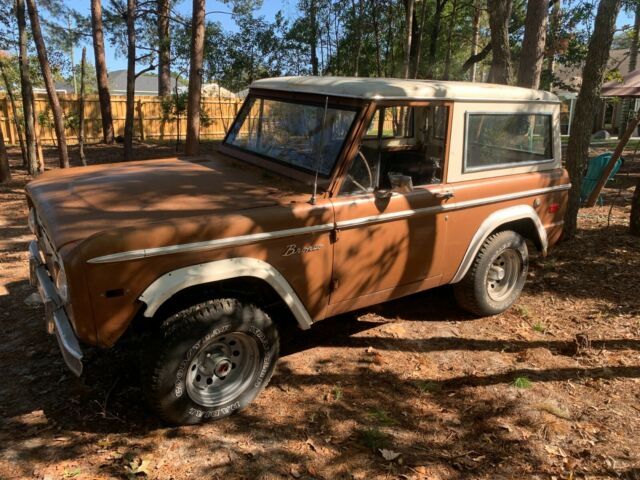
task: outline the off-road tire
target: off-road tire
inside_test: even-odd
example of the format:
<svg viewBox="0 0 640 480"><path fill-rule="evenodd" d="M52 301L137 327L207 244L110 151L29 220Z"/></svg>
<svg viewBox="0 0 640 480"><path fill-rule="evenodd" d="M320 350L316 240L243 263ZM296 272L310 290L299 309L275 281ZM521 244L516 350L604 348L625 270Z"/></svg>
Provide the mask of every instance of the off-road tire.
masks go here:
<svg viewBox="0 0 640 480"><path fill-rule="evenodd" d="M173 425L196 424L209 420L224 418L246 407L267 385L273 373L279 353L279 338L277 328L268 315L254 305L243 304L234 299L217 299L194 305L169 317L154 334L146 351L146 357L142 364L142 384L150 405L163 420ZM204 366L198 363L203 354L207 357L203 362L210 362L211 353L206 352L206 348L215 348L215 360L219 364L227 362L229 373L227 378L214 377L206 378L206 382L220 382L230 378L233 373L230 369L232 360L240 361L233 357L237 352L224 354L225 341L236 344L225 338L234 336L242 339L253 353L246 357L251 359L246 375L244 363L241 371L235 372L237 378L243 378L239 385L238 395L231 389L232 398L220 398L221 404L206 405L216 399L198 402L194 400L200 391L223 391L223 387L218 390L204 384L197 383L198 389L202 386L205 390L198 390L194 387L196 375ZM213 372L218 375L216 366ZM191 387L186 385L191 380ZM219 384L224 387L230 384ZM238 347L228 347L232 350Z"/></svg>
<svg viewBox="0 0 640 480"><path fill-rule="evenodd" d="M480 249L464 278L458 283L454 285L454 291L457 302L460 307L477 316L489 316L498 314L506 310L513 305L520 295L527 276L528 262L528 250L524 238L514 231L504 230L489 236ZM514 274L512 287L505 292L505 297L495 301L489 292L488 277L493 264L506 253L517 264L517 270Z"/></svg>

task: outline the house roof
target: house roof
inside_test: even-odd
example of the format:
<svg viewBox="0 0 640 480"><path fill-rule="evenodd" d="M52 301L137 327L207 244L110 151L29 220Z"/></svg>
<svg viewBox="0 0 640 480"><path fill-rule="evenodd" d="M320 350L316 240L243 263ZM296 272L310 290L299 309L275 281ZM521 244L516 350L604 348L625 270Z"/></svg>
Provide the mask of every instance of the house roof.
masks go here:
<svg viewBox="0 0 640 480"><path fill-rule="evenodd" d="M623 76L622 81L614 80L607 82L602 86L601 93L601 97L640 97L640 69L637 69Z"/></svg>
<svg viewBox="0 0 640 480"><path fill-rule="evenodd" d="M412 80L388 78L335 77L283 77L266 79L254 81L250 88L255 88L348 97L368 99L443 99L485 101L528 101L559 102L558 97L550 92L503 85L465 82L425 80Z"/></svg>
<svg viewBox="0 0 640 480"><path fill-rule="evenodd" d="M158 76L155 74L143 74L136 78L135 85L135 91L136 95L158 95ZM126 94L127 70L116 70L108 73L109 88L112 94ZM175 78L171 77L170 82L171 90L175 89Z"/></svg>
<svg viewBox="0 0 640 480"><path fill-rule="evenodd" d="M582 83L582 76L583 64L570 66L558 64L553 72L560 84L553 91L579 91ZM623 75L629 72L629 49L616 49L610 50L607 65L608 70L617 70Z"/></svg>

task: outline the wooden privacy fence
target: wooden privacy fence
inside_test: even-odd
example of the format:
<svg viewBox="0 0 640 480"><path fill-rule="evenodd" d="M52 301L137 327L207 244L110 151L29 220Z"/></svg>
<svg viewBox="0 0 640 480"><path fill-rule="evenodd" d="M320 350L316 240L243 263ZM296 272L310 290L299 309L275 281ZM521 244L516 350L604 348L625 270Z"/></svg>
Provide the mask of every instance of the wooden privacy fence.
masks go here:
<svg viewBox="0 0 640 480"><path fill-rule="evenodd" d="M180 138L184 139L186 135L186 111L178 118L172 113L165 118L163 112L161 98L152 96L137 96L135 102L134 137L139 140L176 140L179 128ZM211 97L204 97L202 103L203 117L208 118L208 125L200 125L200 138L206 140L218 140L224 137L242 103L243 99L231 99ZM47 95L35 95L35 107L40 139L43 145L53 145L57 142ZM99 143L102 139L101 114L97 95L86 95L85 100L85 143ZM67 121L66 135L68 144L76 144L78 133L71 119L77 118L79 111L79 96L68 94L58 96ZM6 143L17 145L18 139L10 99L5 95L0 97L0 124ZM115 136L124 135L126 96L111 96L111 103ZM16 104L20 120L22 115L21 101L17 99Z"/></svg>

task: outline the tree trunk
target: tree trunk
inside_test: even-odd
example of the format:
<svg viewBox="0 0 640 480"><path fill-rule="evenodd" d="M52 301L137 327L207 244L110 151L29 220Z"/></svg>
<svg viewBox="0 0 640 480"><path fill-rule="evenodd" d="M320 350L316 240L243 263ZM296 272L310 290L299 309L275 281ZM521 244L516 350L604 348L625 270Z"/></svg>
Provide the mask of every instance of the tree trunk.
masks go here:
<svg viewBox="0 0 640 480"><path fill-rule="evenodd" d="M98 89L103 137L105 143L110 144L114 142L114 133L110 94L108 83L107 69L105 55L101 0L91 0L91 9L92 31L96 74Z"/></svg>
<svg viewBox="0 0 640 480"><path fill-rule="evenodd" d="M205 0L193 0L192 35L191 39L190 60L190 68L188 92L187 117L185 152L188 155L197 155L199 151L200 108L203 58L205 26Z"/></svg>
<svg viewBox="0 0 640 480"><path fill-rule="evenodd" d="M362 14L363 0L358 0L356 9L356 0L351 0L353 13L356 32L355 31L356 39L356 47L354 53L355 57L354 62L354 76L357 77L359 76L359 63L362 47Z"/></svg>
<svg viewBox="0 0 640 480"><path fill-rule="evenodd" d="M40 140L40 128L38 120L36 111L35 96L32 96L31 109L32 114L32 118L34 125L34 141L36 149L37 155L37 171L42 174L45 170L44 158L41 141Z"/></svg>
<svg viewBox="0 0 640 480"><path fill-rule="evenodd" d="M417 34L415 37L415 51L414 58L413 71L412 78L418 78L419 74L419 70L421 57L422 53L422 46L426 21L426 11L428 3L426 0L423 0L420 18L420 26Z"/></svg>
<svg viewBox="0 0 640 480"><path fill-rule="evenodd" d="M442 13L448 0L436 0L436 5L430 37L427 72L427 78L434 78L434 70L436 63L436 58L438 46L438 41L441 28Z"/></svg>
<svg viewBox="0 0 640 480"><path fill-rule="evenodd" d="M163 97L171 95L170 72L170 54L171 42L169 30L170 0L158 0L158 38L159 46L158 69L159 73L158 78L158 95Z"/></svg>
<svg viewBox="0 0 640 480"><path fill-rule="evenodd" d="M38 171L38 162L36 156L35 130L33 116L33 92L32 85L29 73L28 52L28 37L26 27L25 9L24 0L16 0L16 12L18 28L19 48L19 65L23 111L25 130L27 161L27 170L30 175L35 175Z"/></svg>
<svg viewBox="0 0 640 480"><path fill-rule="evenodd" d="M86 59L86 47L83 46L81 64L80 85L79 108L79 131L78 136L79 154L82 165L87 166L84 150L84 128L85 120L85 81Z"/></svg>
<svg viewBox="0 0 640 480"><path fill-rule="evenodd" d="M574 238L577 228L577 217L580 204L580 193L582 185L585 166L587 159L596 106L605 73L617 17L620 7L621 0L602 0L599 4L597 14L595 19L593 33L589 42L588 51L582 75L582 85L576 102L574 118L568 143L566 158L566 163L571 179L572 187L569 193L568 209L565 215L564 234L566 239Z"/></svg>
<svg viewBox="0 0 640 480"><path fill-rule="evenodd" d="M474 5L474 13L472 23L472 48L470 57L472 58L476 56L478 52L479 42L481 5L481 0L475 0ZM477 72L477 63L473 62L472 69L470 76L471 82L476 82Z"/></svg>
<svg viewBox="0 0 640 480"><path fill-rule="evenodd" d="M635 236L640 236L640 177L636 183L631 205L630 224L630 233Z"/></svg>
<svg viewBox="0 0 640 480"><path fill-rule="evenodd" d="M19 117L12 86L6 74L4 67L4 62L0 59L0 70L8 97L11 105L13 120L17 135L23 161L23 166L27 166L29 164L20 122Z"/></svg>
<svg viewBox="0 0 640 480"><path fill-rule="evenodd" d="M491 33L492 59L490 74L490 81L494 83L509 84L512 76L511 71L511 57L509 39L509 24L512 4L511 0L488 0L489 16L489 21Z"/></svg>
<svg viewBox="0 0 640 480"><path fill-rule="evenodd" d="M374 30L376 63L376 71L378 77L382 77L381 48L380 41L380 29L378 19L378 15L377 0L371 0L372 20Z"/></svg>
<svg viewBox="0 0 640 480"><path fill-rule="evenodd" d="M632 39L629 51L629 58L628 73L629 73L635 70L637 65L638 49L640 30L640 3L636 5L635 14L635 18L634 27L632 33ZM627 124L630 120L630 115L632 111L632 105L635 101L635 98L624 98L622 102L620 122L618 128L619 135L627 130Z"/></svg>
<svg viewBox="0 0 640 480"><path fill-rule="evenodd" d="M317 21L317 9L316 0L310 0L309 9L310 34L309 38L310 56L310 61L312 69L312 75L317 76L319 73L319 63L317 53L318 30Z"/></svg>
<svg viewBox="0 0 640 480"><path fill-rule="evenodd" d="M136 43L135 20L137 7L136 0L127 0L127 69L126 92L126 106L124 136L124 160L129 161L133 159L133 140L135 104L135 84L136 74L135 70L136 60Z"/></svg>
<svg viewBox="0 0 640 480"><path fill-rule="evenodd" d="M410 68L410 60L412 37L413 16L414 4L414 0L404 0L405 2L405 47L403 67L403 78L409 78Z"/></svg>
<svg viewBox="0 0 640 480"><path fill-rule="evenodd" d="M443 76L443 80L449 80L450 74L451 63L452 45L452 38L455 24L457 9L457 0L453 0L451 15L448 28L447 37L447 42L445 60L445 64Z"/></svg>
<svg viewBox="0 0 640 480"><path fill-rule="evenodd" d="M35 43L42 74L49 99L53 116L54 126L57 139L57 145L59 157L59 163L61 168L69 168L69 163L64 124L63 112L55 89L55 85L49 63L43 37L41 30L40 21L36 5L34 0L27 0L27 6L32 28L33 38Z"/></svg>
<svg viewBox="0 0 640 480"><path fill-rule="evenodd" d="M528 3L525 24L525 29L518 71L518 85L527 88L538 89L540 84L540 79L544 57L544 51L546 35L548 15L548 0L529 0Z"/></svg>
<svg viewBox="0 0 640 480"><path fill-rule="evenodd" d="M5 144L4 137L3 133L0 127L0 183L5 183L11 181L11 173L8 160L8 156Z"/></svg>
<svg viewBox="0 0 640 480"><path fill-rule="evenodd" d="M548 90L551 90L555 68L555 57L557 45L557 36L560 24L561 0L552 0L552 11L549 23L549 33L547 37L546 48L547 59L546 74L546 82L549 82L542 87Z"/></svg>

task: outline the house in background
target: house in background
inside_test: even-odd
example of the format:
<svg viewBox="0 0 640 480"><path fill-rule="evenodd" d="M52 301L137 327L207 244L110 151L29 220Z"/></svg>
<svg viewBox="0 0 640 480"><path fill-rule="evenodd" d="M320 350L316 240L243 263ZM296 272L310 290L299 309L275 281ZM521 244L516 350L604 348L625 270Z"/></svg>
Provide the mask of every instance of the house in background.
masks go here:
<svg viewBox="0 0 640 480"><path fill-rule="evenodd" d="M561 132L564 136L569 134L577 96L582 84L582 65L572 66L557 65L554 72L557 82L552 91L558 95L562 102L560 118L561 122ZM622 112L620 99L607 93L607 89L611 89L619 80L613 80L603 85L603 100L600 105L594 121L593 131L606 130L616 135L622 116ZM628 49L614 49L609 52L609 59L607 65L608 71L619 73L622 81L629 73L629 57L630 53Z"/></svg>
<svg viewBox="0 0 640 480"><path fill-rule="evenodd" d="M158 75L151 73L146 73L136 78L135 83L135 96L158 96ZM108 82L111 95L126 95L127 75L127 70L116 70L114 71L108 72ZM174 77L170 77L171 92L174 93L176 81Z"/></svg>

